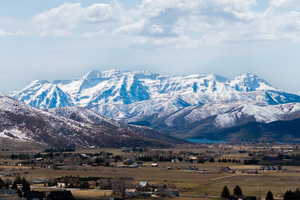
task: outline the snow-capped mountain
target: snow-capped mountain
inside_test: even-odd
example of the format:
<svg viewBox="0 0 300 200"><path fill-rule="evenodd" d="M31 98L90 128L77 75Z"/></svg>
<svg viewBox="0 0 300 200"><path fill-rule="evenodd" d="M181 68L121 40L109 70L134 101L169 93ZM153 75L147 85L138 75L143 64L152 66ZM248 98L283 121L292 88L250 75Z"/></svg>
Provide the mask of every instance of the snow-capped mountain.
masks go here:
<svg viewBox="0 0 300 200"><path fill-rule="evenodd" d="M81 78L76 80L34 81L28 86L22 90L13 94L14 98L40 109L48 109L52 113L79 122L99 124L113 123L105 118L116 119L114 126L126 123L149 126L161 132L181 137L197 137L203 134L207 134L253 122L262 123L269 123L281 120L291 120L300 118L300 96L296 94L292 94L276 88L258 76L251 74L244 74L231 79L212 74L200 74L176 76L158 74L149 72L111 70L107 71L91 71ZM105 117L98 117L99 113Z"/></svg>
<svg viewBox="0 0 300 200"><path fill-rule="evenodd" d="M4 138L13 141L32 143L36 143L47 146L65 147L70 145L75 146L88 147L92 146L99 147L143 146L165 146L181 141L162 135L157 132L147 129L147 134L144 133L145 128L141 128L134 126L122 125L119 123L104 117L92 111L81 108L74 108L70 107L57 110L51 110L51 112L37 109L20 102L10 97L0 96L0 139Z"/></svg>
<svg viewBox="0 0 300 200"><path fill-rule="evenodd" d="M296 102L300 102L300 96L282 91L274 87L264 80L255 75L250 74L246 74L230 79L216 75L210 74L201 74L181 76L172 76L146 72L136 72L112 70L102 72L93 70L78 80L60 80L51 82L45 81L35 81L21 91L15 93L13 97L30 105L41 109L56 108L71 106L78 106L92 109L101 114L107 117L119 120L133 121L155 115L167 115L189 106L196 106L208 104L214 104L240 102L246 102L251 104L268 105L275 105Z"/></svg>
<svg viewBox="0 0 300 200"><path fill-rule="evenodd" d="M20 99L24 102L34 107L46 109L47 108L53 108L70 106L74 106L73 100L72 99L68 94L63 91L55 84L51 83L47 81L40 81L36 80L38 81L33 81L30 85L23 90L23 92L18 94L18 99Z"/></svg>
<svg viewBox="0 0 300 200"><path fill-rule="evenodd" d="M266 124L278 121L287 121L300 118L300 103L294 103L275 105L268 105L268 106L249 104L238 103L224 104L208 104L201 106L192 106L184 108L177 112L170 114L170 115L153 120L148 120L152 127L159 129L163 132L171 133L176 136L185 138L186 137L198 137L204 134L214 133L229 128L244 125L248 123L255 122Z"/></svg>

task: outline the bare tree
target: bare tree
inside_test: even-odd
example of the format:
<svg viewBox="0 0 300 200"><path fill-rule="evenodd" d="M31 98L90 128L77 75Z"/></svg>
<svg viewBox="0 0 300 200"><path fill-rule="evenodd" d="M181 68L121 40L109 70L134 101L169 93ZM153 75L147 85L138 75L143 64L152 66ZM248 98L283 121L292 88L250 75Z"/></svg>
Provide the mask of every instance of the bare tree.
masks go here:
<svg viewBox="0 0 300 200"><path fill-rule="evenodd" d="M126 189L128 189L130 185L130 180L127 178L118 178L114 180L113 179L112 186L113 194L116 196L121 198L124 199L126 198Z"/></svg>

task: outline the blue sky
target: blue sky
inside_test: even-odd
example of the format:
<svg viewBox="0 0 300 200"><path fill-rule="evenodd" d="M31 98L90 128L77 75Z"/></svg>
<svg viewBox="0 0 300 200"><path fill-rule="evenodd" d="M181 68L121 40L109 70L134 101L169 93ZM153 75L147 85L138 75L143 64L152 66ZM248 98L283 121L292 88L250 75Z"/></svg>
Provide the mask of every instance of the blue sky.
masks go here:
<svg viewBox="0 0 300 200"><path fill-rule="evenodd" d="M103 70L113 68L128 70L136 70L145 69L155 72L179 74L200 73L214 73L230 77L243 73L250 72L261 76L278 87L290 91L300 91L300 81L298 77L300 73L299 45L300 37L300 3L296 0L121 0L45 0L10 0L0 2L0 58L1 62L0 85L0 90L5 92L22 88L31 81L37 79L45 79L49 80L77 78L88 71L94 69Z"/></svg>

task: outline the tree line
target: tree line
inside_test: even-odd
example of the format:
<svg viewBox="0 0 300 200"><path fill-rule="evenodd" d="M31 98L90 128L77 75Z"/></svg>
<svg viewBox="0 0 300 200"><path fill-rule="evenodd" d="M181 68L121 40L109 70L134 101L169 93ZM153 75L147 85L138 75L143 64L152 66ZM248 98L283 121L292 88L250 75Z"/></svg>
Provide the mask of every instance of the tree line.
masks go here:
<svg viewBox="0 0 300 200"><path fill-rule="evenodd" d="M226 200L240 199L244 199L245 197L242 190L240 186L237 185L233 190L233 191L232 195L228 187L229 186L224 186L223 190L221 194L221 199ZM295 191L289 190L285 192L283 196L283 200L299 200L300 198L300 189L296 189ZM272 192L270 191L268 191L266 195L265 200L274 200L274 196ZM251 199L249 197L245 199Z"/></svg>

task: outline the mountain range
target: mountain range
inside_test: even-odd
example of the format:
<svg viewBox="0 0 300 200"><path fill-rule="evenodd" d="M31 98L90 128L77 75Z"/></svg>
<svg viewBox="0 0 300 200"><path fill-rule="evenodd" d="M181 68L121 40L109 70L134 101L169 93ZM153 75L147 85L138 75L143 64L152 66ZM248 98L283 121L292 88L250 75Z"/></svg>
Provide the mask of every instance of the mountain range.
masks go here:
<svg viewBox="0 0 300 200"><path fill-rule="evenodd" d="M220 136L224 133L239 127L246 126L250 123L265 124L281 121L289 123L300 118L300 96L277 88L258 76L251 74L245 74L232 78L228 78L212 74L176 75L165 75L143 71L131 71L109 70L107 71L92 71L77 80L61 80L51 81L40 80L34 81L22 90L12 93L11 97L32 107L70 119L71 115L67 109L76 109L80 120L86 120L85 113L90 112L103 116L107 123L114 123L131 124L131 126L147 127L160 132L165 135L175 136L181 138L216 138L216 133ZM233 134L228 133L226 139L237 138L239 137L227 137ZM258 139L264 137L252 137Z"/></svg>
<svg viewBox="0 0 300 200"><path fill-rule="evenodd" d="M149 128L124 124L108 119L93 111L84 108L72 107L59 108L46 111L31 107L10 97L0 96L0 138L9 140L12 142L20 142L38 144L42 146L57 147L71 147L75 146L84 147L120 147L147 146L166 147L175 144L182 142L177 139L163 135Z"/></svg>

